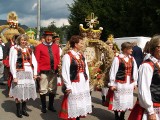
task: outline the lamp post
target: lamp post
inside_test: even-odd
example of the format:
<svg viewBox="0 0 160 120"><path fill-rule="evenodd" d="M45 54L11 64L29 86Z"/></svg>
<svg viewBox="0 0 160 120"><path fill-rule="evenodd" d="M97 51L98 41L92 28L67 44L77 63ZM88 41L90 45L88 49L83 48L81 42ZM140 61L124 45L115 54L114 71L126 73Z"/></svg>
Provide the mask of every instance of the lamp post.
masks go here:
<svg viewBox="0 0 160 120"><path fill-rule="evenodd" d="M41 39L40 38L40 32L41 22L40 18L41 12L41 0L37 0L37 40Z"/></svg>

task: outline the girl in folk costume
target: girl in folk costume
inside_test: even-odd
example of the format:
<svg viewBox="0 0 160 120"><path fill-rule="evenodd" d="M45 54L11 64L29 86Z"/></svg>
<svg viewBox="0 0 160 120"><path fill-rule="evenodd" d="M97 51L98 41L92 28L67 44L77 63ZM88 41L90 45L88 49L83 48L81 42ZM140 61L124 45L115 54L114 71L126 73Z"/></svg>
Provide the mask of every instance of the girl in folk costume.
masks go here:
<svg viewBox="0 0 160 120"><path fill-rule="evenodd" d="M77 35L73 35L75 36L72 36L69 42L72 49L73 50L69 50L69 52L63 56L62 63L62 74L63 80L65 87L64 93L64 98L62 103L62 107L60 112L59 117L63 119L74 120L79 120L81 116L82 117L87 116L87 114L92 112L91 98L90 94L89 81L89 73L87 63L84 57L79 51L82 49L83 45L82 37Z"/></svg>
<svg viewBox="0 0 160 120"><path fill-rule="evenodd" d="M138 89L138 100L131 113L129 117L129 120L160 120L160 61L159 63L160 57L160 35L157 35L152 38L150 42L150 51L151 55L148 59L143 62L139 69Z"/></svg>
<svg viewBox="0 0 160 120"><path fill-rule="evenodd" d="M12 81L10 90L9 95L9 96L14 98L16 103L17 111L17 117L23 118L22 117L22 115L26 116L30 116L29 115L26 111L26 103L28 99L33 98L31 99L36 99L37 96L36 91L35 82L34 80L37 76L37 62L35 57L33 53L30 48L26 47L28 39L28 36L24 34L21 34L17 39L17 46L13 49L11 53L10 63L10 70L13 77L13 81ZM22 102L22 111L20 108L20 102Z"/></svg>
<svg viewBox="0 0 160 120"><path fill-rule="evenodd" d="M113 110L115 113L115 119L118 120L124 120L124 118L126 110L131 109L132 109L133 105L133 91L137 84L138 73L137 72L137 66L135 61L133 57L129 55L133 54L132 53L132 44L129 42L124 42L121 46L122 54L120 54L114 58L110 71L109 75L110 77L109 87L109 91L106 99L109 100L107 105L109 110ZM113 102L112 103L112 104L109 103ZM120 116L119 114L120 111Z"/></svg>

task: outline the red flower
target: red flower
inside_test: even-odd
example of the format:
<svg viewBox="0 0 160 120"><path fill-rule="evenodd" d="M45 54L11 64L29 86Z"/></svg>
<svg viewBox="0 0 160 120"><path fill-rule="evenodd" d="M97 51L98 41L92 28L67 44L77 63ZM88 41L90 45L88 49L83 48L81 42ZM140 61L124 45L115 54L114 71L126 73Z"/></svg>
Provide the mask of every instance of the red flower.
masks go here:
<svg viewBox="0 0 160 120"><path fill-rule="evenodd" d="M98 74L97 77L97 79L100 79L102 76L102 74Z"/></svg>

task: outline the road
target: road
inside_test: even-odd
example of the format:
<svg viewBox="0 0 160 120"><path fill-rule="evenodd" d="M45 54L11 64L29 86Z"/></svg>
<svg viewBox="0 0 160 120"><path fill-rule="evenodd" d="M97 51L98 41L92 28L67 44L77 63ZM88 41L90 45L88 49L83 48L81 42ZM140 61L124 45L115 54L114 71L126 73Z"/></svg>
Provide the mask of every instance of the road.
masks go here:
<svg viewBox="0 0 160 120"><path fill-rule="evenodd" d="M27 106L27 110L30 116L29 117L17 118L16 113L16 106L14 100L11 98L9 98L7 93L6 86L0 86L0 106L1 104L0 113L0 120L20 120L18 119L27 120L60 120L58 117L58 112L57 113L52 113L54 112L47 111L47 113L43 114L41 112L41 105L39 96L38 94L38 98L35 101L31 100L28 101ZM89 115L85 118L80 119L82 120L114 120L114 114L112 111L108 111L107 109L108 108L101 105L101 93L99 92L93 92L92 95L92 101L94 106L92 114ZM61 102L63 97L63 93L61 91L61 87L58 87L57 96L56 94L55 103L54 105L57 110L58 111L60 110ZM127 119L130 112L128 110L125 117ZM47 102L48 100L48 95L47 97Z"/></svg>

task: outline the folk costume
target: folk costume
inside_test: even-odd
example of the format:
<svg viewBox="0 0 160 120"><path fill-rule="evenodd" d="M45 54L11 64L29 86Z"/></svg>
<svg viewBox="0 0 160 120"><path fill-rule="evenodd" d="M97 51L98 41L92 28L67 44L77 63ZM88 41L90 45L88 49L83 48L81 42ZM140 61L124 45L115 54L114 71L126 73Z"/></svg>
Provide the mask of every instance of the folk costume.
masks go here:
<svg viewBox="0 0 160 120"><path fill-rule="evenodd" d="M138 100L134 108L129 117L129 120L133 120L133 116L134 116L134 120L148 120L148 114L150 115L154 113L156 113L156 120L160 120L160 88L159 90L160 82L160 64L158 60L154 57L152 56L148 58L150 59L145 60L141 66L140 65L139 72L138 90Z"/></svg>
<svg viewBox="0 0 160 120"><path fill-rule="evenodd" d="M35 54L38 64L38 72L40 76L40 95L42 106L41 112L46 113L46 93L49 92L49 102L48 109L54 112L56 112L56 111L53 106L53 104L57 89L57 73L58 67L60 60L59 48L57 44L55 44L52 42L48 44L49 43L43 42L42 43L37 46L36 46L35 50ZM45 35L52 35L52 32L47 31L46 30Z"/></svg>
<svg viewBox="0 0 160 120"><path fill-rule="evenodd" d="M72 91L69 95L65 94L64 97L62 104L62 107L60 112L59 117L63 119L73 120L77 118L78 117L82 117L87 116L87 114L92 112L91 98L90 94L89 81L89 74L88 67L86 61L84 57L81 53L71 50L66 54L65 54L62 60L62 75L64 84L66 88L66 90L70 90ZM65 93L65 90L64 91Z"/></svg>
<svg viewBox="0 0 160 120"><path fill-rule="evenodd" d="M12 52L12 57L10 59L10 70L13 77L13 78L17 78L18 80L17 84L16 84L12 81L10 90L9 95L10 96L14 98L14 99L18 99L19 101L24 100L24 101L29 99L31 98L35 100L37 97L36 91L35 82L33 78L33 75L37 75L37 62L35 57L33 53L30 49L31 48L25 48L23 49L19 46L17 46Z"/></svg>
<svg viewBox="0 0 160 120"><path fill-rule="evenodd" d="M114 86L118 89L114 91L112 91L109 89L107 97L106 96L107 101L107 105L109 110L111 110L119 112L119 111L125 113L126 110L131 109L132 109L133 105L133 96L134 86L137 85L137 77L138 79L137 67L136 63L133 57L129 56L125 56L124 54L121 54L114 58L110 71L110 81L108 85L110 86ZM122 119L124 119L124 115L121 115Z"/></svg>

